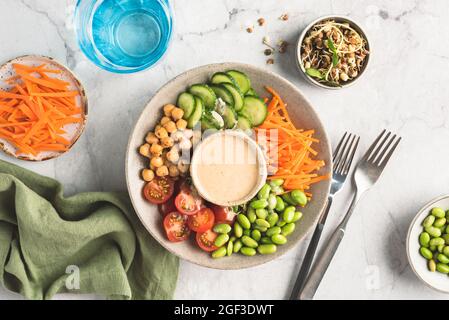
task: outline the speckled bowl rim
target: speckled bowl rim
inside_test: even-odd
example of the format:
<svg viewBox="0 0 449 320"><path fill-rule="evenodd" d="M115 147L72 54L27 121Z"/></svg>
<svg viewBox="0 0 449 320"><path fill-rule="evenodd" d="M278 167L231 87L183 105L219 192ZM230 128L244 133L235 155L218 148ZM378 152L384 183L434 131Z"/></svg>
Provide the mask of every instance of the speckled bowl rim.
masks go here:
<svg viewBox="0 0 449 320"><path fill-rule="evenodd" d="M210 264L206 265L190 258L189 256L185 257L178 254L163 242L159 241L157 236L155 236L150 228L148 228L138 211L136 205L130 192L131 188L128 168L130 159L129 152L138 152L130 147L134 134L134 127L130 134L127 146L125 165L125 172L126 182L132 205L136 212L136 214L144 227L155 240L163 247L171 253L180 258L194 264L208 268L222 270L235 270L246 269L268 263L288 253L300 243L306 236L312 232L326 204L326 200L322 203L313 222L309 227L291 246L287 247L281 255L277 253L269 255L265 255L265 261L248 260L251 262L242 266L238 264L230 265L223 267ZM144 110L147 108L154 97L167 86L181 79L188 73L204 69L205 70L211 67L219 67L223 69L234 69L245 68L257 70L259 72L266 73L287 85L290 89L295 90L310 107L310 111L313 115L317 123L322 130L321 134L324 136L326 143L321 146L328 151L329 157L327 160L328 167L332 169L332 154L330 144L330 140L323 124L317 113L311 103L297 87L288 80L272 72L265 69L248 64L239 62L223 62L221 63L214 63L200 66L184 71L160 87L150 99L136 121L135 124L141 121L144 114ZM330 190L330 180L322 181L326 184L323 190L326 199Z"/></svg>
<svg viewBox="0 0 449 320"><path fill-rule="evenodd" d="M406 248L407 258L410 266L412 270L419 280L423 283L428 287L439 292L449 294L449 290L447 291L441 289L434 286L423 278L420 273L415 267L413 260L411 256L411 252L410 247L411 241L418 241L418 238L411 240L411 235L412 231L416 224L420 224L419 219L423 219L424 213L428 214L430 208L434 206L434 204L442 200L449 199L449 194L447 195L443 195L433 199L427 203L423 206L421 208L415 216L409 226L406 238ZM449 278L444 280L449 281Z"/></svg>
<svg viewBox="0 0 449 320"><path fill-rule="evenodd" d="M354 19L347 16L341 15L326 15L318 18L309 23L303 30L298 38L295 49L295 58L297 66L300 72L307 81L312 84L321 88L333 90L339 90L351 86L355 83L362 77L366 70L368 66L372 52L372 48L369 42L369 39L367 34L361 26L359 22L355 21ZM365 38L367 45L367 49L369 53L366 57L364 65L362 69L356 78L347 83L343 84L340 86L328 86L316 80L311 77L306 73L305 68L301 62L301 45L303 41L305 36L312 26L321 21L326 19L345 20Z"/></svg>
<svg viewBox="0 0 449 320"><path fill-rule="evenodd" d="M247 135L242 132L237 130L227 129L228 130L219 131L208 136L204 139L196 146L191 160L190 171L191 177L194 184L200 195L206 200L215 204L223 206L233 206L245 203L252 199L266 182L267 174L266 162L261 149L257 142L252 139ZM260 174L258 178L257 183L249 194L239 200L230 202L216 202L207 197L207 193L198 181L198 177L196 167L194 164L198 161L198 157L199 151L206 142L218 135L227 136L234 136L247 142L251 148L255 150Z"/></svg>
<svg viewBox="0 0 449 320"><path fill-rule="evenodd" d="M30 58L39 59L55 65L59 68L65 72L70 75L73 80L74 84L79 88L81 101L81 107L83 111L83 120L80 124L80 126L71 140L71 143L68 147L66 151L60 152L55 153L54 155L39 159L31 158L21 155L18 156L6 149L5 144L0 141L0 149L6 154L17 159L26 161L35 162L40 162L57 158L66 153L69 152L74 145L79 139L84 131L87 123L88 115L88 101L86 91L84 87L81 82L71 69L62 63L51 57L42 55L29 54L31 55L24 55L13 58L0 65L0 70L9 64L17 60Z"/></svg>

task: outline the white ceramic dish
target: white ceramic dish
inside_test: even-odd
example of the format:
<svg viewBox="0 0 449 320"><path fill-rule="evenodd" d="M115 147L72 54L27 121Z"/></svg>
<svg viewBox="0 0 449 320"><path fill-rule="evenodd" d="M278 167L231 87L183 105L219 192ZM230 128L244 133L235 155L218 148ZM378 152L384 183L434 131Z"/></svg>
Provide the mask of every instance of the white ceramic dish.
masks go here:
<svg viewBox="0 0 449 320"><path fill-rule="evenodd" d="M444 209L449 209L449 195L445 195L432 200L421 209L412 221L408 231L406 242L407 255L410 265L416 276L428 286L441 292L449 293L449 278L448 276L438 272L429 272L427 265L427 260L419 254L420 245L418 239L420 234L423 230L422 224L423 220L427 217L430 211L434 207L440 207Z"/></svg>

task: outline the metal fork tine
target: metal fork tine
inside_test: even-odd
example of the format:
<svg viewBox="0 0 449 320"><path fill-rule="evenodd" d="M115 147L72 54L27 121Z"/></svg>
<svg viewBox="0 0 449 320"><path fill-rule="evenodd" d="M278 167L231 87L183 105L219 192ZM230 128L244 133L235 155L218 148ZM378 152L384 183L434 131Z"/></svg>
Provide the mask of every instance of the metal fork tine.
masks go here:
<svg viewBox="0 0 449 320"><path fill-rule="evenodd" d="M347 133L346 131L343 136L340 140L333 154L333 162L335 162L341 146L346 137Z"/></svg>
<svg viewBox="0 0 449 320"><path fill-rule="evenodd" d="M362 158L363 160L367 160L370 156L372 152L383 135L386 131L386 129L384 129L372 144L366 152Z"/></svg>
<svg viewBox="0 0 449 320"><path fill-rule="evenodd" d="M391 132L387 132L387 133L382 140L378 145L371 155L368 160L374 163L377 158L380 153L381 155L381 153L386 142L390 136L391 134Z"/></svg>
<svg viewBox="0 0 449 320"><path fill-rule="evenodd" d="M343 174L347 175L350 169L353 159L353 158L358 147L359 141L360 141L360 137L357 137L357 139L352 149L349 159L346 164L343 171Z"/></svg>
<svg viewBox="0 0 449 320"><path fill-rule="evenodd" d="M393 145L390 150L385 156L382 161L379 165L380 167L384 168L387 163L389 160L394 151L401 140L403 138L399 137L398 137L397 141Z"/></svg>
<svg viewBox="0 0 449 320"><path fill-rule="evenodd" d="M342 159L339 164L337 168L336 167L336 172L341 174L346 163L348 155L349 154L353 143L355 138L355 135L350 135L350 137L348 139L349 144L347 145L345 143L345 146L344 152L342 156ZM349 141L350 139L350 143ZM346 147L347 146L347 149Z"/></svg>
<svg viewBox="0 0 449 320"><path fill-rule="evenodd" d="M373 158L372 161L375 164L379 165L381 161L385 155L389 148L391 144L395 139L396 138L396 134L394 134L388 141L386 144L383 140L382 149L378 155L376 155L376 158Z"/></svg>
<svg viewBox="0 0 449 320"><path fill-rule="evenodd" d="M336 156L336 157L333 168L334 171L338 171L337 170L341 162L343 154L346 149L347 144L351 137L351 134L349 134L345 140L343 144L343 146L339 151L339 152Z"/></svg>

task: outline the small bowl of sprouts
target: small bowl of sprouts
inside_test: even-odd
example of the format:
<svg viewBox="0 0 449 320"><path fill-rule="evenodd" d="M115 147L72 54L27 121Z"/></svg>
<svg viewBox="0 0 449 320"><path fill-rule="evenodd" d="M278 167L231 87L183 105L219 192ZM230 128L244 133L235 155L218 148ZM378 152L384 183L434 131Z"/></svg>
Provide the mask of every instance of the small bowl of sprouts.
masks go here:
<svg viewBox="0 0 449 320"><path fill-rule="evenodd" d="M297 45L297 60L298 66L307 80L317 86L329 89L339 89L351 85L363 74L368 64L370 53L370 47L366 36L358 24L346 17L338 16L326 16L318 19L309 24L300 35Z"/></svg>

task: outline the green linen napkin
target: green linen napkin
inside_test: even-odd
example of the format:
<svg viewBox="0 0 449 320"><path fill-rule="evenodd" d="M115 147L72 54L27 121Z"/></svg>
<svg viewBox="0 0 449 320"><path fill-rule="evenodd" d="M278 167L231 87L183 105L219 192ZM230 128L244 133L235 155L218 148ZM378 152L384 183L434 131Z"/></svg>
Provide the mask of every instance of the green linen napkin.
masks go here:
<svg viewBox="0 0 449 320"><path fill-rule="evenodd" d="M49 299L58 292L84 293L96 293L112 299L171 299L176 285L179 264L178 259L160 246L148 233L141 224L132 208L127 194L104 192L88 192L64 198L62 186L56 181L0 160L0 283L8 289L17 292L30 299Z"/></svg>

